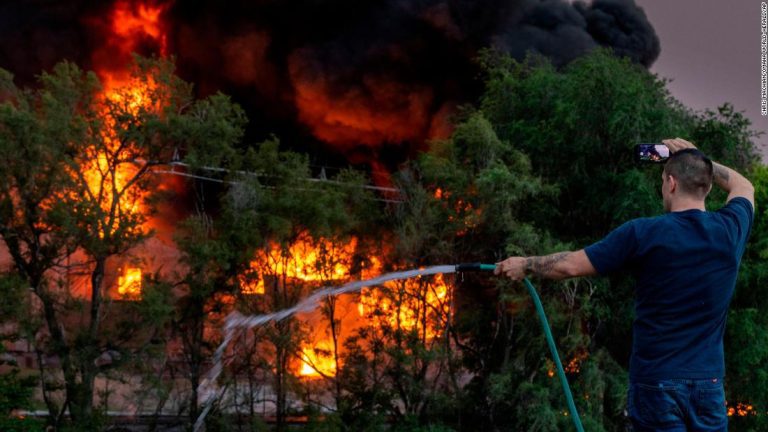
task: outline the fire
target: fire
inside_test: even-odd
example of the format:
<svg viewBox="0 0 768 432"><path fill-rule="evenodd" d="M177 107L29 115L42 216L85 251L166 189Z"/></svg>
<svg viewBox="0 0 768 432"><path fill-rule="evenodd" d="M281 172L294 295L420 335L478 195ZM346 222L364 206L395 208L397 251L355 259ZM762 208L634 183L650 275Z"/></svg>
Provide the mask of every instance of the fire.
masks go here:
<svg viewBox="0 0 768 432"><path fill-rule="evenodd" d="M115 165L115 160L122 152L108 130L103 137L104 145L97 147L92 147L85 156L86 160L81 163L82 174L86 184L88 196L93 200L97 202L106 215L112 214L112 205L116 203L117 218L104 217L99 219L100 223L109 224L98 226L98 233L101 238L112 234L119 227L121 215L135 215L141 212L141 197L131 193L127 188L137 171L135 166L124 164Z"/></svg>
<svg viewBox="0 0 768 432"><path fill-rule="evenodd" d="M105 27L104 45L93 53L94 67L103 85L99 112L105 126L99 141L90 148L81 163L83 179L87 187L86 195L98 204L107 216L101 221L105 225L96 227L101 238L112 234L118 228L123 217L136 217L140 219L147 213L143 206L144 196L131 191L135 176L139 173L141 156L118 132L121 117L127 114L136 115L143 111L159 112L163 103L157 96L158 84L149 77L136 77L130 75L131 54L144 48L149 44L159 47L160 55L165 55L166 39L161 19L167 6L140 2L119 1L114 5Z"/></svg>
<svg viewBox="0 0 768 432"><path fill-rule="evenodd" d="M306 345L302 348L301 359L301 366L299 371L299 375L309 378L315 378L335 376L336 372L336 363L333 354L332 342L325 340L321 340L313 346Z"/></svg>
<svg viewBox="0 0 768 432"><path fill-rule="evenodd" d="M127 1L121 1L116 4L111 17L111 23L113 30L113 34L122 44L123 52L133 52L137 51L139 41L143 38L148 37L159 42L161 47L161 55L166 56L167 44L166 36L162 27L161 16L167 7L166 5L154 5L144 4L132 5Z"/></svg>
<svg viewBox="0 0 768 432"><path fill-rule="evenodd" d="M103 45L95 50L92 55L93 63L99 76L107 88L119 87L128 75L126 66L131 62L131 54L136 53L144 55L155 54L164 57L168 54L166 31L162 16L170 4L153 1L138 1L118 0L105 20L94 24L104 32Z"/></svg>
<svg viewBox="0 0 768 432"><path fill-rule="evenodd" d="M547 361L547 375L549 378L553 378L555 375L554 363L552 361L548 360Z"/></svg>
<svg viewBox="0 0 768 432"><path fill-rule="evenodd" d="M579 374L581 365L589 356L589 352L586 350L581 350L576 353L565 365L563 369L565 373L570 374ZM554 377L556 373L555 368L555 363L547 358L546 362L547 368L547 376L550 378Z"/></svg>
<svg viewBox="0 0 768 432"><path fill-rule="evenodd" d="M445 322L450 313L450 306L449 299L450 291L444 280L443 275L439 274L431 281L422 278L412 279L402 282L392 282L385 284L383 289L377 288L365 289L361 293L358 309L360 316L370 318L370 325L379 326L386 325L394 329L400 329L407 332L415 330L427 340L431 339L439 335L444 327Z"/></svg>
<svg viewBox="0 0 768 432"><path fill-rule="evenodd" d="M442 275L438 275L433 278L421 278L398 282L390 282L381 287L373 287L362 291L356 306L358 314L347 315L345 311L340 312L341 326L348 329L361 326L385 327L407 331L417 331L423 340L431 340L442 333L450 312L450 290ZM250 265L250 269L238 279L243 294L265 294L266 286L286 280L302 281L318 288L333 283L341 284L353 277L353 259L359 245L356 237L345 241L335 241L323 238L314 238L308 233L304 232L292 243L286 246L273 243L258 253ZM324 337L313 336L300 350L296 373L304 377L329 377L336 375L336 365L332 341ZM366 264L359 271L359 278L368 278L381 274L383 253L379 252L368 257ZM342 308L353 311L356 305L347 303Z"/></svg>
<svg viewBox="0 0 768 432"><path fill-rule="evenodd" d="M108 32L105 45L94 53L93 58L96 71L103 84L105 97L111 101L126 105L128 112L135 113L141 108L159 109L160 101L152 101L150 96L156 84L150 80L144 81L131 78L129 72L133 53L147 54L145 46L149 41L154 48L153 54L159 54L162 58L167 55L166 36L161 18L168 6L167 4L154 4L121 0L116 3L109 18Z"/></svg>
<svg viewBox="0 0 768 432"><path fill-rule="evenodd" d="M589 357L589 353L585 350L581 350L575 354L573 358L570 359L568 363L564 368L564 372L571 374L578 374L580 371L580 367L583 361Z"/></svg>
<svg viewBox="0 0 768 432"><path fill-rule="evenodd" d="M239 279L241 289L241 293L247 295L260 295L265 294L265 287L263 279L258 279L254 281L249 278L242 276Z"/></svg>
<svg viewBox="0 0 768 432"><path fill-rule="evenodd" d="M346 90L338 91L333 83L314 67L313 54L306 50L300 50L289 58L289 72L295 91L295 101L300 120L311 128L316 137L326 142L348 148L361 145L376 146L386 143L421 142L427 137L430 128L432 103L434 98L432 89L425 87L409 87L385 77L367 76L356 86L344 85Z"/></svg>
<svg viewBox="0 0 768 432"><path fill-rule="evenodd" d="M357 239L353 238L345 242L336 242L322 238L315 239L308 232L303 232L288 247L272 242L266 248L258 252L256 257L250 264L249 270L238 278L242 293L248 295L263 295L266 291L267 278L271 281L278 281L284 278L321 285L333 281L347 280L350 276L352 259L358 244ZM330 341L322 339L305 345L301 349L296 374L309 379L336 376L336 366L333 345Z"/></svg>
<svg viewBox="0 0 768 432"><path fill-rule="evenodd" d="M265 281L264 276L283 276L308 282L327 282L347 279L350 275L351 260L357 246L357 239L353 238L349 241L340 245L322 238L315 240L306 232L299 235L296 241L286 248L272 242L267 249L259 252L256 259L251 262L251 273L261 273L262 278L246 277L240 277L242 293L247 294L263 294L265 290Z"/></svg>
<svg viewBox="0 0 768 432"><path fill-rule="evenodd" d="M462 236L466 234L468 230L477 227L481 222L482 214L482 210L475 207L472 203L459 199L451 200L452 195L450 191L437 187L433 193L434 198L442 202L444 207L451 210L447 220L451 221L460 220L465 228L456 232L457 236Z"/></svg>
<svg viewBox="0 0 768 432"><path fill-rule="evenodd" d="M81 163L82 174L89 199L98 204L107 216L99 219L104 224L98 227L99 236L103 238L110 235L120 227L121 217L141 215L145 214L142 204L144 197L132 190L133 180L139 172L138 162L133 161L135 152L117 136L116 125L117 120L108 113L109 110L106 105L103 111L103 119L106 127L101 136L101 142L94 145L86 152ZM144 89L140 87L128 87L130 88L109 89L104 97L127 108L135 113L146 100Z"/></svg>
<svg viewBox="0 0 768 432"><path fill-rule="evenodd" d="M127 267L124 270L122 275L118 279L118 293L121 298L139 298L141 294L142 278L142 272L140 268Z"/></svg>
<svg viewBox="0 0 768 432"><path fill-rule="evenodd" d="M734 406L729 406L727 412L727 416L732 416L743 417L751 415L757 415L757 411L751 404L739 402Z"/></svg>

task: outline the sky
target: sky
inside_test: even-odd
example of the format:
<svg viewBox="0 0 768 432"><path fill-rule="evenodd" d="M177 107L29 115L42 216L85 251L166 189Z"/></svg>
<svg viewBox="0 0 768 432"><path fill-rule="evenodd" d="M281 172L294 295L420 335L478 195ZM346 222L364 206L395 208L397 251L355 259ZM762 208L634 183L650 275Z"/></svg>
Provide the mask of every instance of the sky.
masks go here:
<svg viewBox="0 0 768 432"><path fill-rule="evenodd" d="M762 116L760 111L760 26L761 0L636 0L637 4L644 9L660 40L661 54L650 70L660 76L673 80L668 85L670 92L687 106L697 110L714 109L725 102L731 102L738 111L742 111L750 119L754 130L768 130L768 117ZM768 134L756 139L764 160L768 162Z"/></svg>

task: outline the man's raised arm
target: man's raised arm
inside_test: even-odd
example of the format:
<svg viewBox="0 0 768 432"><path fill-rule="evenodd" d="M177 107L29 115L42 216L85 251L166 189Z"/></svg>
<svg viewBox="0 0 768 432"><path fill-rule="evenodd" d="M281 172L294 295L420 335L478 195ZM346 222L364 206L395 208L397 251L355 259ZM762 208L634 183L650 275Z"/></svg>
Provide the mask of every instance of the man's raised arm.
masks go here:
<svg viewBox="0 0 768 432"><path fill-rule="evenodd" d="M742 197L748 200L754 209L754 188L750 181L742 175L734 170L723 165L713 161L713 182L719 187L728 193L727 202L737 197ZM688 148L696 148L692 143L680 138L662 140L662 142L670 149L671 154L680 150Z"/></svg>

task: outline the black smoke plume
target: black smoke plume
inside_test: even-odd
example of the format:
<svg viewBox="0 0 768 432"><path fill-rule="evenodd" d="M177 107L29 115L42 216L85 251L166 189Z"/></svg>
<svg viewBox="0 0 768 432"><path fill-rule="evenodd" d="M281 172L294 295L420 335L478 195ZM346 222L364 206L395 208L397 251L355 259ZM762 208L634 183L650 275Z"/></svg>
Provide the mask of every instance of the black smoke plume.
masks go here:
<svg viewBox="0 0 768 432"><path fill-rule="evenodd" d="M382 160L391 166L433 137L446 136L450 130L448 120L456 105L473 101L481 90L475 58L479 50L492 45L520 59L531 51L548 57L559 67L601 45L648 68L659 55L659 41L644 13L632 0L595 0L590 3L555 0L318 0L164 1L148 0L143 3L164 5L163 21L167 31L168 51L175 56L181 76L194 83L202 95L221 89L245 106L251 120L249 138L256 141L274 132L295 149L311 150L317 159L341 155L353 163ZM0 66L13 71L22 82L64 58L89 68L104 36L105 26L97 24L108 15L111 5L102 1L41 1L9 2L0 7Z"/></svg>

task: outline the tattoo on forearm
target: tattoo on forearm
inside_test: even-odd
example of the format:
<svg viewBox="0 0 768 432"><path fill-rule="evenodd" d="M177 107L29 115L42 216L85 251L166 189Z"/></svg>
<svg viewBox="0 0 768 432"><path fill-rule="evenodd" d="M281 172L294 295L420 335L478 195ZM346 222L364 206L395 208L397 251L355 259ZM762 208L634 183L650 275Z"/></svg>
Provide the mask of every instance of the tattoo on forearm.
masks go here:
<svg viewBox="0 0 768 432"><path fill-rule="evenodd" d="M730 174L728 169L724 167L716 165L712 168L714 168L714 175L720 179L723 183L728 183L730 178Z"/></svg>
<svg viewBox="0 0 768 432"><path fill-rule="evenodd" d="M570 252L561 252L550 255L537 257L531 257L527 258L525 267L526 273L532 273L538 276L545 277L551 276L553 270L557 264L566 259Z"/></svg>

